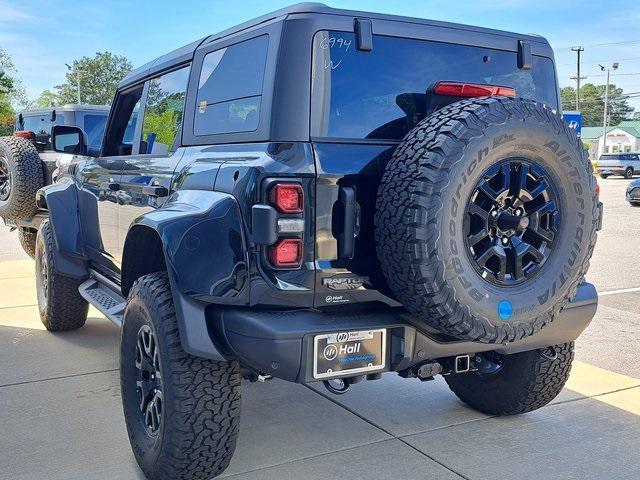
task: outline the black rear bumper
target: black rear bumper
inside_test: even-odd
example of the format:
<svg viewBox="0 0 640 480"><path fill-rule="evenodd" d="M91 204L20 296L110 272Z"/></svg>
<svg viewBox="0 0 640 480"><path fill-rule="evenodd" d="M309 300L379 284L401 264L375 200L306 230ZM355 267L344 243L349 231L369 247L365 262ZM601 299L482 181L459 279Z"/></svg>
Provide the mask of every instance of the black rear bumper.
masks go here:
<svg viewBox="0 0 640 480"><path fill-rule="evenodd" d="M207 314L209 332L226 354L240 359L242 363L259 372L289 381L303 383L318 381L313 376L313 339L315 335L334 332L386 328L388 332L387 359L384 371L402 371L426 361L487 351L497 351L501 353L515 353L573 341L581 334L591 321L597 309L597 293L592 284L584 283L579 288L575 297L554 322L537 334L511 344L488 344L466 341L448 341L419 331L409 323L407 313L401 309L388 309L378 312L339 314L329 314L314 310L272 311L216 307Z"/></svg>

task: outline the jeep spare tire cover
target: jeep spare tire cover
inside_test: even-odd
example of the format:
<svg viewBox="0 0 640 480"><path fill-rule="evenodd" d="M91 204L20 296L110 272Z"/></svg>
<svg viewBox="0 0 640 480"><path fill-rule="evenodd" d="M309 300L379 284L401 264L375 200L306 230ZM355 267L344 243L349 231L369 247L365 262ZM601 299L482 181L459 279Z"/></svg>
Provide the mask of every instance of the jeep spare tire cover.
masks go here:
<svg viewBox="0 0 640 480"><path fill-rule="evenodd" d="M512 342L534 334L553 321L575 293L586 272L596 239L597 213L595 182L587 155L576 135L563 121L561 116L543 105L531 101L501 97L488 97L453 103L421 121L404 139L395 151L384 172L378 194L375 218L376 249L383 271L391 291L411 314L416 324L462 339L490 343Z"/></svg>
<svg viewBox="0 0 640 480"><path fill-rule="evenodd" d="M27 140L19 137L0 137L0 216L7 220L31 219L38 210L35 201L36 192L44 186L44 176L43 165L35 146Z"/></svg>

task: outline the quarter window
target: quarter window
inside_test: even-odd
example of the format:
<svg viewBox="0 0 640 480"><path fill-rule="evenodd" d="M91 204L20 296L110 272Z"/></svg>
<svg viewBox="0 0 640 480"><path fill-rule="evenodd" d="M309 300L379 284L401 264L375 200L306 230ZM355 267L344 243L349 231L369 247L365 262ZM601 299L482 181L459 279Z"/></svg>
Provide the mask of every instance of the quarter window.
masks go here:
<svg viewBox="0 0 640 480"><path fill-rule="evenodd" d="M140 153L164 155L174 152L179 145L179 134L182 122L184 105L189 71L189 66L172 72L150 81L144 115Z"/></svg>
<svg viewBox="0 0 640 480"><path fill-rule="evenodd" d="M268 45L268 36L264 35L207 54L204 58L199 81L194 126L195 136L253 131L257 129L260 111L262 90Z"/></svg>

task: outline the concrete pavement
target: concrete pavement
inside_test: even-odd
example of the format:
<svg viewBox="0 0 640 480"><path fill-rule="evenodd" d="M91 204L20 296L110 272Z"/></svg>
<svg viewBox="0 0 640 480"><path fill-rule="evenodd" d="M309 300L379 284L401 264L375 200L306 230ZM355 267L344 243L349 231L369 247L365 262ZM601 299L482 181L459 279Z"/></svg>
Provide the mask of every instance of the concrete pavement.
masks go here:
<svg viewBox="0 0 640 480"><path fill-rule="evenodd" d="M243 385L242 420L237 452L224 477L235 479L393 479L639 479L640 473L640 375L635 367L640 350L640 291L604 296L595 320L577 344L577 359L568 386L550 406L526 415L504 418L487 417L462 405L441 380L423 383L389 374L379 381L358 383L344 396L332 396L319 385L308 387L277 381ZM33 262L24 258L10 238L16 234L0 233L0 480L71 479L141 479L128 445L120 404L118 373L118 330L92 309L86 326L78 331L56 334L46 332L39 321L34 291ZM603 291L640 287L640 269L629 246L636 245L640 226L640 209L633 209L618 199L627 182L610 178L601 182L607 214L589 277Z"/></svg>

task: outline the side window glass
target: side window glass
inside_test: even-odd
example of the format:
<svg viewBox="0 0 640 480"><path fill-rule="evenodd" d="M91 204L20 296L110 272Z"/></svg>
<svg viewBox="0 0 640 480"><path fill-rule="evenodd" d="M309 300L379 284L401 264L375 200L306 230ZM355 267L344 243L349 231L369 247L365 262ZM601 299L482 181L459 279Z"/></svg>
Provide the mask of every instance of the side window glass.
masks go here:
<svg viewBox="0 0 640 480"><path fill-rule="evenodd" d="M194 124L194 134L198 136L239 132L248 132L256 130L258 126L264 75L268 46L268 36L264 35L207 54L204 58L200 75Z"/></svg>
<svg viewBox="0 0 640 480"><path fill-rule="evenodd" d="M181 128L186 91L189 72L189 66L178 70L174 71L150 81L144 115L140 153L164 155L174 152L178 146L178 134Z"/></svg>
<svg viewBox="0 0 640 480"><path fill-rule="evenodd" d="M114 113L111 121L107 128L107 133L105 137L104 156L127 156L132 154L133 146L133 139L138 119L138 113L143 90L143 86L141 85L133 89L118 95L114 108Z"/></svg>
<svg viewBox="0 0 640 480"><path fill-rule="evenodd" d="M84 130L88 137L89 148L94 149L99 149L102 143L104 130L107 119L107 115L84 114Z"/></svg>

